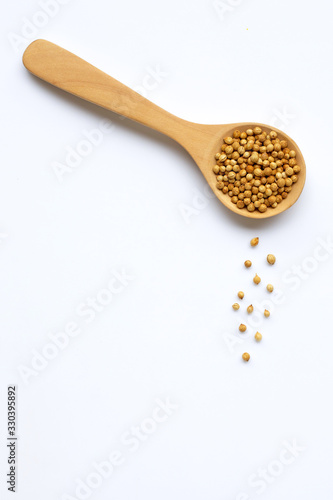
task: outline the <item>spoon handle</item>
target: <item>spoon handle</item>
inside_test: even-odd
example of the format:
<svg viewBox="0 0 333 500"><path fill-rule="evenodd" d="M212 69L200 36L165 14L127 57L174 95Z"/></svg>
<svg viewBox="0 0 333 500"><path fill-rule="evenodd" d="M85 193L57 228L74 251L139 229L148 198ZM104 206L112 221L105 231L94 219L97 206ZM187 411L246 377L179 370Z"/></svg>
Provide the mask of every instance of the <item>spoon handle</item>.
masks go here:
<svg viewBox="0 0 333 500"><path fill-rule="evenodd" d="M178 141L182 136L186 134L185 130L190 123L171 114L159 107L118 81L77 56L53 43L41 39L33 42L26 49L23 56L23 62L26 68L32 73L43 80L74 95L138 122L165 134Z"/></svg>

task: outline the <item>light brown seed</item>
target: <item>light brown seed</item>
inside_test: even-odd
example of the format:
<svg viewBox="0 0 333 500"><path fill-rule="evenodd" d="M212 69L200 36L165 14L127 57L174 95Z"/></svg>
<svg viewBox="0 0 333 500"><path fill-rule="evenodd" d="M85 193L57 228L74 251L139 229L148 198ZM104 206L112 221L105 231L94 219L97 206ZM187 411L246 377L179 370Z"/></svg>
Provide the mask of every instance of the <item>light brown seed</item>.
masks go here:
<svg viewBox="0 0 333 500"><path fill-rule="evenodd" d="M267 257L267 261L270 265L274 265L276 261L276 257L272 254L268 254Z"/></svg>
<svg viewBox="0 0 333 500"><path fill-rule="evenodd" d="M251 314L252 313L254 309L252 304L248 306L247 309L248 314Z"/></svg>
<svg viewBox="0 0 333 500"><path fill-rule="evenodd" d="M257 286L261 281L261 279L258 275L257 273L253 279L253 281Z"/></svg>
<svg viewBox="0 0 333 500"><path fill-rule="evenodd" d="M242 359L247 362L250 360L250 354L246 352L245 351L242 355Z"/></svg>

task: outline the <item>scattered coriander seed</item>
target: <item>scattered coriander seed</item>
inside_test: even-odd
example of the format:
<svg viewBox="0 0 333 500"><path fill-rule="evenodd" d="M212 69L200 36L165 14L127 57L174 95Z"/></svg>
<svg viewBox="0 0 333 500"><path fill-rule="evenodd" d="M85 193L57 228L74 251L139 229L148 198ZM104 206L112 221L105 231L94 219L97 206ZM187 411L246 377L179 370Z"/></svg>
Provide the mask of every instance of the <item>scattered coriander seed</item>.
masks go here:
<svg viewBox="0 0 333 500"><path fill-rule="evenodd" d="M252 241L250 243L252 247L257 246L259 242L259 237L256 237L250 240Z"/></svg>
<svg viewBox="0 0 333 500"><path fill-rule="evenodd" d="M242 300L244 297L244 292L243 291L239 291L238 293L238 297Z"/></svg>
<svg viewBox="0 0 333 500"><path fill-rule="evenodd" d="M239 310L240 307L238 303L234 303L232 307L233 307L234 310Z"/></svg>
<svg viewBox="0 0 333 500"><path fill-rule="evenodd" d="M250 268L252 266L252 262L250 260L246 260L244 263L245 267Z"/></svg>
<svg viewBox="0 0 333 500"><path fill-rule="evenodd" d="M260 342L262 339L262 334L258 332L256 332L256 335L255 333L254 337L257 342Z"/></svg>
<svg viewBox="0 0 333 500"><path fill-rule="evenodd" d="M267 257L267 262L271 265L273 265L276 261L276 259L274 255L272 254L268 254Z"/></svg>
<svg viewBox="0 0 333 500"><path fill-rule="evenodd" d="M249 315L250 314L252 313L254 309L252 303L251 305L247 307L247 311Z"/></svg>
<svg viewBox="0 0 333 500"><path fill-rule="evenodd" d="M245 332L247 328L246 325L242 324L240 324L239 328L239 332L240 330L243 334Z"/></svg>
<svg viewBox="0 0 333 500"><path fill-rule="evenodd" d="M268 284L267 287L266 286L268 292L271 293L273 292L274 288L272 284Z"/></svg>
<svg viewBox="0 0 333 500"><path fill-rule="evenodd" d="M256 274L254 278L253 277L253 282L257 285L261 282L261 278Z"/></svg>
<svg viewBox="0 0 333 500"><path fill-rule="evenodd" d="M265 317L269 317L270 316L270 312L266 309L265 308L264 315Z"/></svg>
<svg viewBox="0 0 333 500"><path fill-rule="evenodd" d="M242 354L242 359L247 362L250 360L250 356L249 353L245 352Z"/></svg>

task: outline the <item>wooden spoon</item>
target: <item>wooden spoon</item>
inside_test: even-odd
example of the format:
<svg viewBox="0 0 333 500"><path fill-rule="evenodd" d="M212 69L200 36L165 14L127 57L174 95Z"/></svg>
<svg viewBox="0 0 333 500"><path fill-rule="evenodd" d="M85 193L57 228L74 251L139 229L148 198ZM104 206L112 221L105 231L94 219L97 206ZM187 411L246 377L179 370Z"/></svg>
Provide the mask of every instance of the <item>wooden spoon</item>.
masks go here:
<svg viewBox="0 0 333 500"><path fill-rule="evenodd" d="M283 132L273 127L251 122L220 125L209 125L193 123L179 118L167 112L116 80L70 52L54 44L44 40L36 40L29 45L23 54L23 62L25 66L31 73L55 86L95 104L143 124L165 134L175 140L185 148L197 164L217 198L228 208L234 212L249 218L262 219L276 215L287 209L296 202L302 191L305 182L306 172L305 162L300 150L294 141ZM297 162L301 169L297 183L293 184L291 192L275 209L269 208L265 213L261 213L257 210L249 213L245 208L239 209L231 201L230 197L216 188L216 177L212 169L216 162L214 156L220 150L224 137L232 135L236 129L244 131L257 125L267 132L273 130L277 132L280 139L288 140L288 147L296 151Z"/></svg>

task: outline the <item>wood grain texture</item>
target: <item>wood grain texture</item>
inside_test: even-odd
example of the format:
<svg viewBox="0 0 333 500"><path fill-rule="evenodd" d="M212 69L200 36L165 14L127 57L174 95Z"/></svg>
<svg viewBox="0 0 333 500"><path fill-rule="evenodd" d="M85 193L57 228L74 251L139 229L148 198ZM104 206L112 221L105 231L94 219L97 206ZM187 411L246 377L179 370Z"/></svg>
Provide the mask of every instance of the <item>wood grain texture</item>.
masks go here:
<svg viewBox="0 0 333 500"><path fill-rule="evenodd" d="M113 78L72 53L50 42L43 40L36 40L29 45L23 56L23 62L26 68L32 73L43 80L74 95L154 129L174 139L185 148L197 164L217 198L232 211L240 215L250 218L262 219L276 215L287 209L297 200L301 193L305 183L306 169L304 159L299 148L291 138L276 128L251 122L225 125L209 125L193 123L182 119L164 110ZM258 125L266 131L275 130L281 139L286 139L297 154L297 161L301 168L299 179L286 199L281 202L276 209L269 209L263 214L257 211L250 213L245 209L239 210L231 201L228 195L224 194L216 188L216 177L212 169L215 163L214 156L220 149L224 137L233 133L236 129L245 130Z"/></svg>

